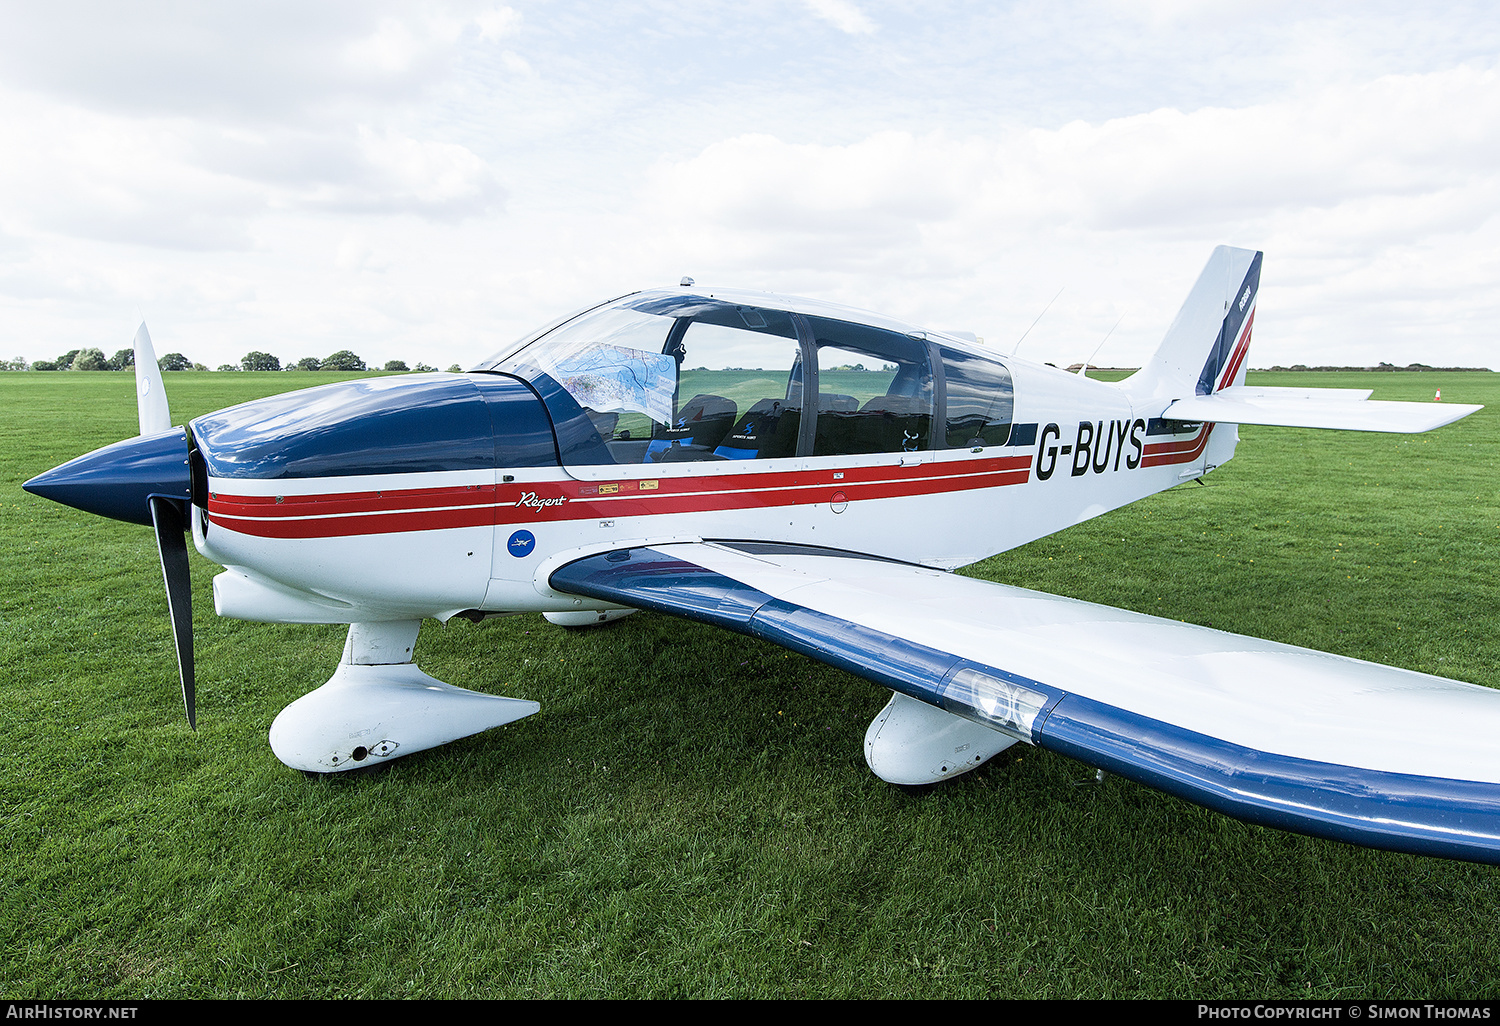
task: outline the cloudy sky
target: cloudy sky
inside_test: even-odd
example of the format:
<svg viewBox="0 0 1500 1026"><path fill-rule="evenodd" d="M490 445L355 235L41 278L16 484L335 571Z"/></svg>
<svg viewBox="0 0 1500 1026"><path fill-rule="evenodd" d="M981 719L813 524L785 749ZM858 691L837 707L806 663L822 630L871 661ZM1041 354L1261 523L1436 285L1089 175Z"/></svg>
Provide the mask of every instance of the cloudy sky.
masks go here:
<svg viewBox="0 0 1500 1026"><path fill-rule="evenodd" d="M1136 364L1154 347L1214 244L1261 248L1267 255L1251 364L1397 362L1499 366L1500 17L1492 3L1148 0L1065 3L823 0L454 3L0 1L0 355L47 359L74 347L123 348L144 316L158 345L214 367L258 348L288 360L351 348L367 359L469 365L544 320L610 296L679 279L800 294L874 309L930 327L973 331L1006 352L1061 289L1019 355L1064 363L1086 358L1117 323L1097 362Z"/></svg>

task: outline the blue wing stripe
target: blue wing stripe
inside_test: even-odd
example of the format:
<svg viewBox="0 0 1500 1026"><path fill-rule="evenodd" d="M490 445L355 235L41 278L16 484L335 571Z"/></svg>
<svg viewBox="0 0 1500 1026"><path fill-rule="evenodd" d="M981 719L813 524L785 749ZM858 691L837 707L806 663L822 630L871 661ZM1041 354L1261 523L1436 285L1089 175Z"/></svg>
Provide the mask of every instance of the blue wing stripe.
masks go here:
<svg viewBox="0 0 1500 1026"><path fill-rule="evenodd" d="M1060 701L1040 731L1039 745L1246 821L1372 847L1488 863L1500 863L1500 789L1488 783L1376 771L1271 754L1233 744L1072 694Z"/></svg>

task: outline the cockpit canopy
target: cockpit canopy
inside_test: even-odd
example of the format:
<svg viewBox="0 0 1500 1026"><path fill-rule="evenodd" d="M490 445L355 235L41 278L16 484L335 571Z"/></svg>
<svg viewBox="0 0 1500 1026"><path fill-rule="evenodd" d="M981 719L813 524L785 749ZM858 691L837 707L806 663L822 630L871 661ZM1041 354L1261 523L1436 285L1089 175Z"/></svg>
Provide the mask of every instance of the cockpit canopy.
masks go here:
<svg viewBox="0 0 1500 1026"><path fill-rule="evenodd" d="M529 381L548 405L566 464L625 464L770 459L779 457L844 455L1005 445L1010 431L1013 401L1010 371L994 358L964 350L962 343L829 304L747 293L660 290L633 294L582 313L525 340L474 368L511 374Z"/></svg>

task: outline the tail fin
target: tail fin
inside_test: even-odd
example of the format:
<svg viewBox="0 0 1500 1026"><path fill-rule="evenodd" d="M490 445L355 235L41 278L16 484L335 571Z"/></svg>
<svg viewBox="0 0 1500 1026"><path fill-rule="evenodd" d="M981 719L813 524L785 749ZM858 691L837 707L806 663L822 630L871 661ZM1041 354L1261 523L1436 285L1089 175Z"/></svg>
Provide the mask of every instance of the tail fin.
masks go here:
<svg viewBox="0 0 1500 1026"><path fill-rule="evenodd" d="M1212 394L1230 385L1243 383L1260 277L1262 252L1217 246L1152 358L1135 374L1120 384L1136 401Z"/></svg>

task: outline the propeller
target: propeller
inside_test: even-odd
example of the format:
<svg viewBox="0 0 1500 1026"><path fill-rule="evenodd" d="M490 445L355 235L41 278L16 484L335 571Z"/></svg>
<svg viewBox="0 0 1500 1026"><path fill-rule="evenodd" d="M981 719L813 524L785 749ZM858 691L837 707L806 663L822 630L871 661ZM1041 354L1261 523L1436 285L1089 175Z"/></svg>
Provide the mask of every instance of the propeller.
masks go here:
<svg viewBox="0 0 1500 1026"><path fill-rule="evenodd" d="M176 499L152 494L148 499L151 518L155 533L173 630L185 711L190 727L196 731L195 692L190 566L185 537L189 528L187 505ZM160 369L144 320L134 338L134 362L140 435L144 436L170 429L171 420Z"/></svg>
<svg viewBox="0 0 1500 1026"><path fill-rule="evenodd" d="M25 490L85 511L154 528L172 623L185 709L189 725L196 730L190 567L186 541L192 496L189 435L183 427L172 428L162 379L146 325L141 323L134 340L136 388L140 434L70 461L22 484Z"/></svg>
<svg viewBox="0 0 1500 1026"><path fill-rule="evenodd" d="M173 630L185 711L190 727L196 731L195 704L195 685L190 568L185 535L188 526L184 509L176 500L154 495L149 499Z"/></svg>

